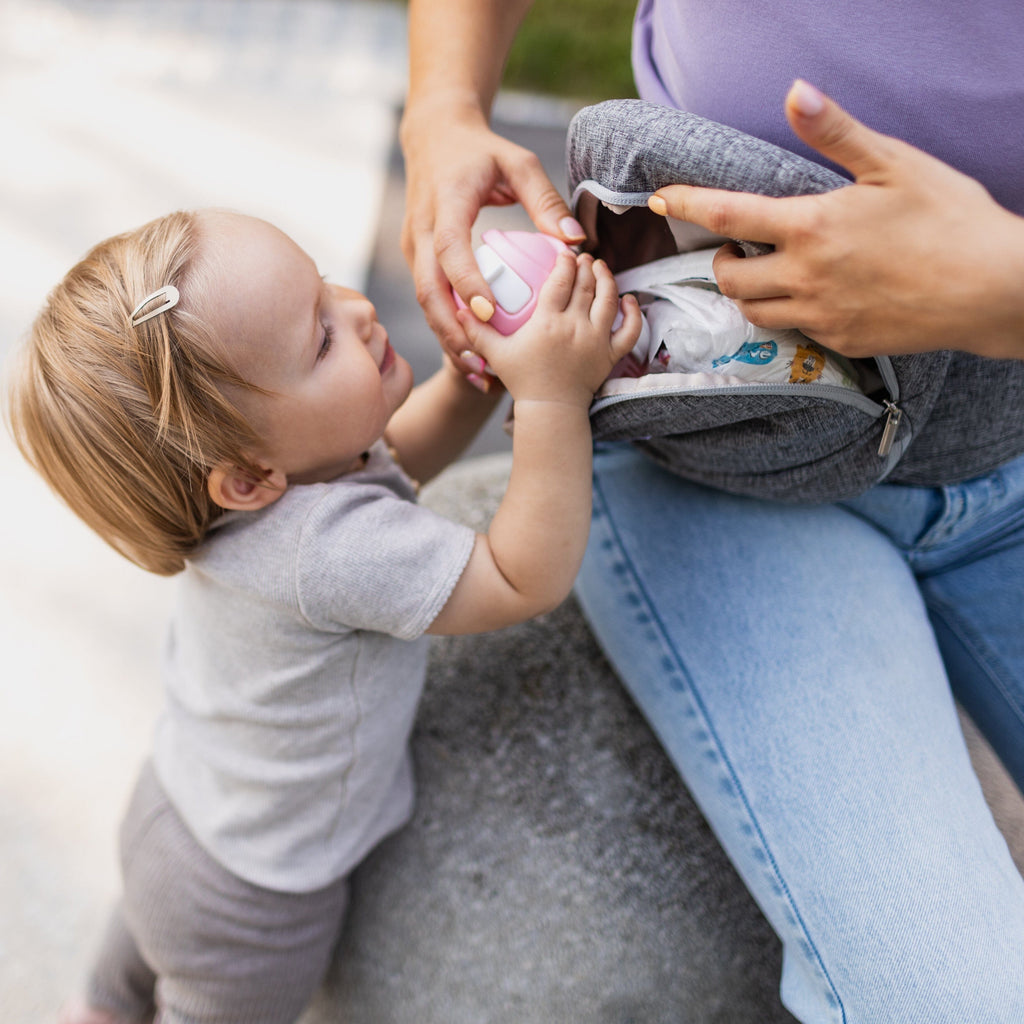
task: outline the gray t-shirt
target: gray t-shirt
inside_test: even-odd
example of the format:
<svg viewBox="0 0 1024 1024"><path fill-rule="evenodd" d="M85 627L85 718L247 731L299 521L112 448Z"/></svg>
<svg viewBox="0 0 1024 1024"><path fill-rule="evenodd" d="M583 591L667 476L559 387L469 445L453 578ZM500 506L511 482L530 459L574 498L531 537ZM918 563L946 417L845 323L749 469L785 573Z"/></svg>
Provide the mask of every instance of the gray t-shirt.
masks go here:
<svg viewBox="0 0 1024 1024"><path fill-rule="evenodd" d="M318 889L348 873L380 839L403 824L411 812L413 793L407 742L424 679L427 641L423 634L440 612L466 565L474 540L474 532L415 504L411 483L378 443L364 469L329 483L293 487L265 510L224 515L184 571L163 664L168 705L157 726L154 761L161 784L199 843L219 862L245 880L274 890L300 892Z"/></svg>

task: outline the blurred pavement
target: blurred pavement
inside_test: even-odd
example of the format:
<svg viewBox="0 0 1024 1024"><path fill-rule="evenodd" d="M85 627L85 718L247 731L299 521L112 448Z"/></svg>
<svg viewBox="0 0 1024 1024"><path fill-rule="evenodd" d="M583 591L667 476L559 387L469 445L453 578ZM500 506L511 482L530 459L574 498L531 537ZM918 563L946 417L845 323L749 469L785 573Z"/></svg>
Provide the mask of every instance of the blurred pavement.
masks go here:
<svg viewBox="0 0 1024 1024"><path fill-rule="evenodd" d="M334 280L369 291L398 349L410 358L420 377L437 364L436 344L421 318L398 246L403 184L393 136L405 84L405 9L387 2L326 0L0 0L0 359L5 359L48 291L92 243L176 208L221 205L268 218L292 235ZM62 999L77 986L116 885L115 829L137 764L146 751L159 697L156 664L173 583L142 573L110 551L65 510L21 462L5 430L0 430L0 641L4 657L0 702L0 1011L4 1024L41 1024L52 1019ZM504 99L501 110L549 156L553 174L561 174L562 107ZM492 451L508 445L497 423L474 451ZM498 212L490 222L524 226L514 213Z"/></svg>

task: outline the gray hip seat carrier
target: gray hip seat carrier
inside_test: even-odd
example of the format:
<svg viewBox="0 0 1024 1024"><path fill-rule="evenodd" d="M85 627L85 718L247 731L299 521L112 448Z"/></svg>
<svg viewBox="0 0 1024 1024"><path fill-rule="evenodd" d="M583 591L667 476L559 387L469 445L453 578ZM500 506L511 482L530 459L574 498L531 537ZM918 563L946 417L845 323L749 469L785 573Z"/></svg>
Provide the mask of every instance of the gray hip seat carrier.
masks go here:
<svg viewBox="0 0 1024 1024"><path fill-rule="evenodd" d="M793 501L832 501L857 494L886 478L900 460L942 391L951 352L936 352L917 355L850 360L857 387L843 387L799 378L761 382L715 373L660 373L611 379L596 397L590 411L595 440L631 440L678 475L735 493ZM580 110L570 125L567 152L573 211L587 232L585 247L608 262L623 290L645 298L666 294L663 285L715 288L710 258L721 241L692 225L679 225L648 210L647 198L661 186L678 183L780 196L819 193L850 185L848 180L826 168L766 142L691 114L637 100L613 100ZM769 250L755 241L738 239L750 256Z"/></svg>

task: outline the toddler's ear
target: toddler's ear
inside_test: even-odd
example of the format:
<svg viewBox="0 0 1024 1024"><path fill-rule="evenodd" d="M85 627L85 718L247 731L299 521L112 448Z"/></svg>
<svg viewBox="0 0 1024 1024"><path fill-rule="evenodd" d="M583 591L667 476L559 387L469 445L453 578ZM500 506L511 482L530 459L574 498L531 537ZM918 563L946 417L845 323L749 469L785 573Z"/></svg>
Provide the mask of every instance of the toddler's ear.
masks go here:
<svg viewBox="0 0 1024 1024"><path fill-rule="evenodd" d="M252 475L234 466L223 464L212 469L208 479L208 492L212 500L219 506L225 509L245 511L255 511L265 507L276 501L287 488L287 479L281 471L271 469L265 479L261 481L254 479Z"/></svg>

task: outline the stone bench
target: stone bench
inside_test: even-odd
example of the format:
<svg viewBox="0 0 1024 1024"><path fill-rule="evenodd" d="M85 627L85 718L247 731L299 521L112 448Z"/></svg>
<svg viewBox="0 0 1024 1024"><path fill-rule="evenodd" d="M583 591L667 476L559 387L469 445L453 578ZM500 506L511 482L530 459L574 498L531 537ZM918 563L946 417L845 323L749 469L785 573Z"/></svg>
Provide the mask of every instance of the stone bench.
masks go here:
<svg viewBox="0 0 1024 1024"><path fill-rule="evenodd" d="M739 880L675 772L600 653L572 599L548 616L495 634L436 640L414 742L419 797L412 824L380 846L357 872L349 920L332 975L302 1024L670 1024L793 1024L778 999L781 946ZM510 458L501 455L459 463L424 492L424 502L477 528L485 528L506 482ZM987 794L1018 858L1024 867L1024 801L968 722L968 735Z"/></svg>

